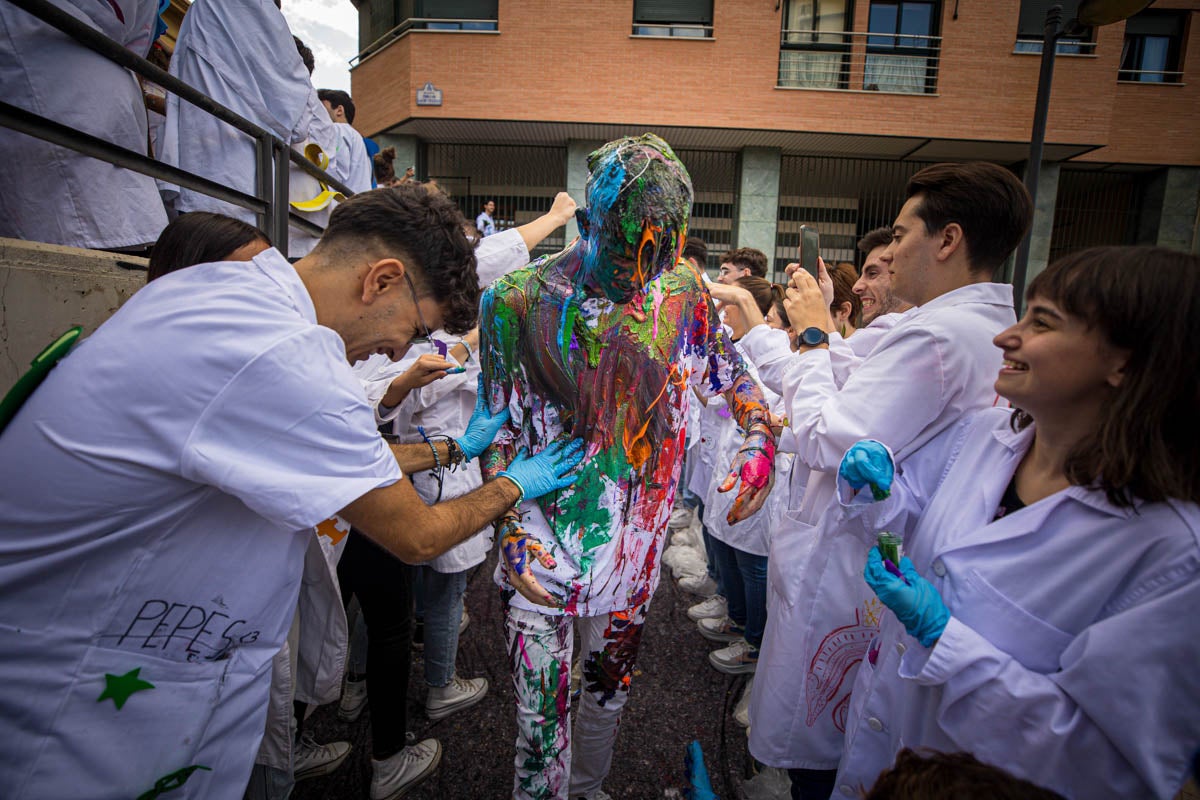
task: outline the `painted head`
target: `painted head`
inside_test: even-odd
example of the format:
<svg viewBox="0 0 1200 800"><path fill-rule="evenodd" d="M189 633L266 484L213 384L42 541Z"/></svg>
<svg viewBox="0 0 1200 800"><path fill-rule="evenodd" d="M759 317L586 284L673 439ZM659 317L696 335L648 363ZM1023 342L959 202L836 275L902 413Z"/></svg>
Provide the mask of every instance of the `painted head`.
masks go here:
<svg viewBox="0 0 1200 800"><path fill-rule="evenodd" d="M610 142L590 154L588 159L587 208L576 210L583 250L582 283L589 294L605 297L616 303L628 303L660 274L678 261L684 244L693 195L691 179L685 167L667 143L652 133Z"/></svg>

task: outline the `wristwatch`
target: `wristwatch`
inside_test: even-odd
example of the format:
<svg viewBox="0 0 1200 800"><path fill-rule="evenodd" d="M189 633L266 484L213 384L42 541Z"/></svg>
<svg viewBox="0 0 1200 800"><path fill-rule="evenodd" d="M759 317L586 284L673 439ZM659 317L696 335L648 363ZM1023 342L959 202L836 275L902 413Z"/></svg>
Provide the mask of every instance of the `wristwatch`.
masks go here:
<svg viewBox="0 0 1200 800"><path fill-rule="evenodd" d="M818 327L808 327L801 332L799 339L801 345L809 347L816 347L823 344L828 346L829 340L829 333Z"/></svg>

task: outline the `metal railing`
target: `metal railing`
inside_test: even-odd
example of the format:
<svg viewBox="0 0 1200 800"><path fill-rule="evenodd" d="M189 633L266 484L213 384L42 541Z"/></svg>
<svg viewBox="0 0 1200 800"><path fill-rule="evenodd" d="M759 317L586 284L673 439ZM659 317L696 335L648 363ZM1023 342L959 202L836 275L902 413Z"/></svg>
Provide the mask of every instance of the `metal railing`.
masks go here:
<svg viewBox="0 0 1200 800"><path fill-rule="evenodd" d="M415 30L478 32L494 32L498 30L498 20L492 19L411 18L407 18L370 43L348 62L352 68L393 41Z"/></svg>
<svg viewBox="0 0 1200 800"><path fill-rule="evenodd" d="M1056 55L1094 55L1098 44L1094 41L1063 36L1056 43ZM1041 54L1043 47L1043 36L1039 34L1023 34L1019 33L1014 44L1014 53L1028 53Z"/></svg>
<svg viewBox="0 0 1200 800"><path fill-rule="evenodd" d="M324 229L289 210L289 162L325 184L348 196L354 194L349 188L323 171L273 134L132 52L93 28L45 0L4 0L34 16L97 53L151 81L254 139L256 157L255 194L250 195L91 135L84 133L0 100L0 125L136 172L190 189L254 212L260 228L280 251L286 256L289 224L313 235L320 236Z"/></svg>
<svg viewBox="0 0 1200 800"><path fill-rule="evenodd" d="M781 32L778 87L911 94L934 94L937 90L941 37L924 35L785 29Z"/></svg>
<svg viewBox="0 0 1200 800"><path fill-rule="evenodd" d="M1180 71L1147 70L1141 69L1131 70L1126 69L1118 71L1118 82L1135 83L1150 83L1164 85L1182 85L1184 73Z"/></svg>
<svg viewBox="0 0 1200 800"><path fill-rule="evenodd" d="M634 21L631 36L657 38L713 38L713 25L673 23L638 22Z"/></svg>

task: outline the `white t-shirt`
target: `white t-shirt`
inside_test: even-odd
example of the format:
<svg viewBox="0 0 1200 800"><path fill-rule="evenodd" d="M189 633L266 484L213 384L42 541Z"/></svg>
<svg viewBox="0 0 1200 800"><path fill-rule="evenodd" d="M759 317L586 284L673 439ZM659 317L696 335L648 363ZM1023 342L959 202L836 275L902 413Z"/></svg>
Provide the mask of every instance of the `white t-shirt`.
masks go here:
<svg viewBox="0 0 1200 800"><path fill-rule="evenodd" d="M314 526L362 495L402 477L394 458L375 430L374 419L337 334L317 324L313 304L295 270L273 249L252 261L199 265L161 278L144 288L57 367L0 436L0 604L0 738L9 750L0 763L0 781L8 797L73 797L81 786L102 787L102 796L139 796L163 777L190 765L204 765L188 777L188 796L241 797L263 731L272 657L281 647L294 613L307 537ZM103 698L112 678L132 673L151 685L118 703Z"/></svg>

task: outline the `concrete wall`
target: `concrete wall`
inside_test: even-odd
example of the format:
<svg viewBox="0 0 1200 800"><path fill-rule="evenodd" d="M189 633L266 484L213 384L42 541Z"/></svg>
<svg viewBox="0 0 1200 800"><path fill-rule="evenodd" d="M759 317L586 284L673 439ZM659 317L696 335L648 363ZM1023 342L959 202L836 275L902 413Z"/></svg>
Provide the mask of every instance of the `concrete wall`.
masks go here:
<svg viewBox="0 0 1200 800"><path fill-rule="evenodd" d="M0 392L6 392L27 369L35 356L48 344L69 328L78 325L83 327L85 336L90 334L145 283L145 259L52 245L0 238Z"/></svg>

